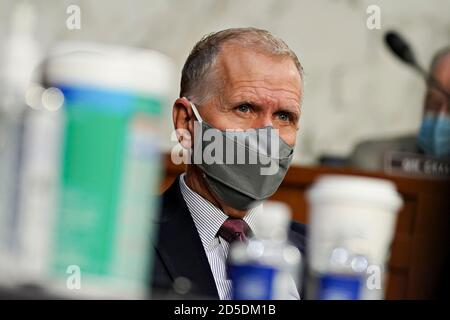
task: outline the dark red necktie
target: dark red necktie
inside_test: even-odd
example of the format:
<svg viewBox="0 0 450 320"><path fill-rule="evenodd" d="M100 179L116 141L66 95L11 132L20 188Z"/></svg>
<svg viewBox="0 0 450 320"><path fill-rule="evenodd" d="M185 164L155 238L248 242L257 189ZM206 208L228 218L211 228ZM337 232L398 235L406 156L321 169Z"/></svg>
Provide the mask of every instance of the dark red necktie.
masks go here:
<svg viewBox="0 0 450 320"><path fill-rule="evenodd" d="M234 241L246 242L251 234L251 231L248 225L244 220L240 219L228 218L222 225L218 232L219 237L220 236L228 242L231 243Z"/></svg>

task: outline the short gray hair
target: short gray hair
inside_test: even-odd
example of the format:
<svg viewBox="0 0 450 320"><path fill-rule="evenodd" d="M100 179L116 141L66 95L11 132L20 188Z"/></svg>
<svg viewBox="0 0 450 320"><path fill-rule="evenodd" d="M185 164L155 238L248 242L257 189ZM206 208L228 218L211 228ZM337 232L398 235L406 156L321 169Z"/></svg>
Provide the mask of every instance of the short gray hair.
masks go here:
<svg viewBox="0 0 450 320"><path fill-rule="evenodd" d="M303 69L296 54L292 51L284 41L274 36L269 32L265 30L254 28L232 28L206 35L193 47L183 67L180 88L180 97L186 97L190 99L196 99L198 104L206 100L208 95L211 91L211 82L219 87L218 81L208 81L210 76L214 74L211 69L215 62L219 52L224 43L233 42L243 47L248 47L260 52L271 55L289 57L294 63L299 72L301 78L303 81ZM209 90L205 90L207 82L209 85Z"/></svg>

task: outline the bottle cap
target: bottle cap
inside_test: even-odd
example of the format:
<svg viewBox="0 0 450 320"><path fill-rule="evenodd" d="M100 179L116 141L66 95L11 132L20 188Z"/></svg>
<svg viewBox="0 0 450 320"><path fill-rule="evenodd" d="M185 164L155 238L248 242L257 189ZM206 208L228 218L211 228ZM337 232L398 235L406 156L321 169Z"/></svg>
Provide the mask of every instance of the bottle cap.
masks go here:
<svg viewBox="0 0 450 320"><path fill-rule="evenodd" d="M257 237L264 239L281 240L285 240L287 237L287 232L288 228L291 218L291 212L289 207L285 204L281 202L273 201L266 201L262 206L262 211L257 217L255 223L255 233Z"/></svg>

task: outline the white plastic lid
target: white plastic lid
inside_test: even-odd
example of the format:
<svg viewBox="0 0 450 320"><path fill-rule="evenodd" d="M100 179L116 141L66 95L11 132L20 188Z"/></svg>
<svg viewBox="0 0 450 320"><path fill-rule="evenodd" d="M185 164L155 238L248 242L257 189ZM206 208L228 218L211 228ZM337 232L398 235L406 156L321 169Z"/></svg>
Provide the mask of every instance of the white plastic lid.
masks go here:
<svg viewBox="0 0 450 320"><path fill-rule="evenodd" d="M80 42L64 42L56 46L50 53L46 70L46 77L51 84L91 86L98 88L117 89L148 95L165 96L169 93L174 69L172 61L165 55L153 50Z"/></svg>
<svg viewBox="0 0 450 320"><path fill-rule="evenodd" d="M291 212L289 207L285 204L281 202L275 201L265 201L262 206L263 210L257 217L255 220L255 232L258 237L263 238L278 239L282 239L286 238L288 228L291 218Z"/></svg>
<svg viewBox="0 0 450 320"><path fill-rule="evenodd" d="M307 192L307 197L312 203L329 202L335 202L356 203L366 205L379 207L391 211L395 212L399 209L403 202L394 185L391 181L377 178L362 177L343 175L324 175L319 178Z"/></svg>

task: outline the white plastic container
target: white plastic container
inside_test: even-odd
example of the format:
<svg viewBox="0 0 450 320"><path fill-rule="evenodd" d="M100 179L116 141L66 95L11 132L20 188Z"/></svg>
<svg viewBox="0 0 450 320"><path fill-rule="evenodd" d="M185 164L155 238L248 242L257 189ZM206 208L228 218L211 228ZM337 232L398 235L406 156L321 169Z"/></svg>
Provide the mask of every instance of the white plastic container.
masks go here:
<svg viewBox="0 0 450 320"><path fill-rule="evenodd" d="M152 50L92 43L70 42L60 44L52 50L46 63L45 74L48 84L59 89L64 94L64 106L65 124L64 128L59 201L50 248L49 276L52 290L58 294L86 298L138 298L147 297L150 272L152 260L150 239L154 233L152 221L158 210L157 195L161 172L160 124L162 110L167 104L173 66L171 59L161 53ZM71 278L83 280L67 285Z"/></svg>
<svg viewBox="0 0 450 320"><path fill-rule="evenodd" d="M384 291L385 264L390 255L390 246L395 228L398 211L402 205L402 201L392 182L380 179L340 175L327 175L319 178L307 193L310 206L310 218L308 251L308 297L314 299L382 299Z"/></svg>

